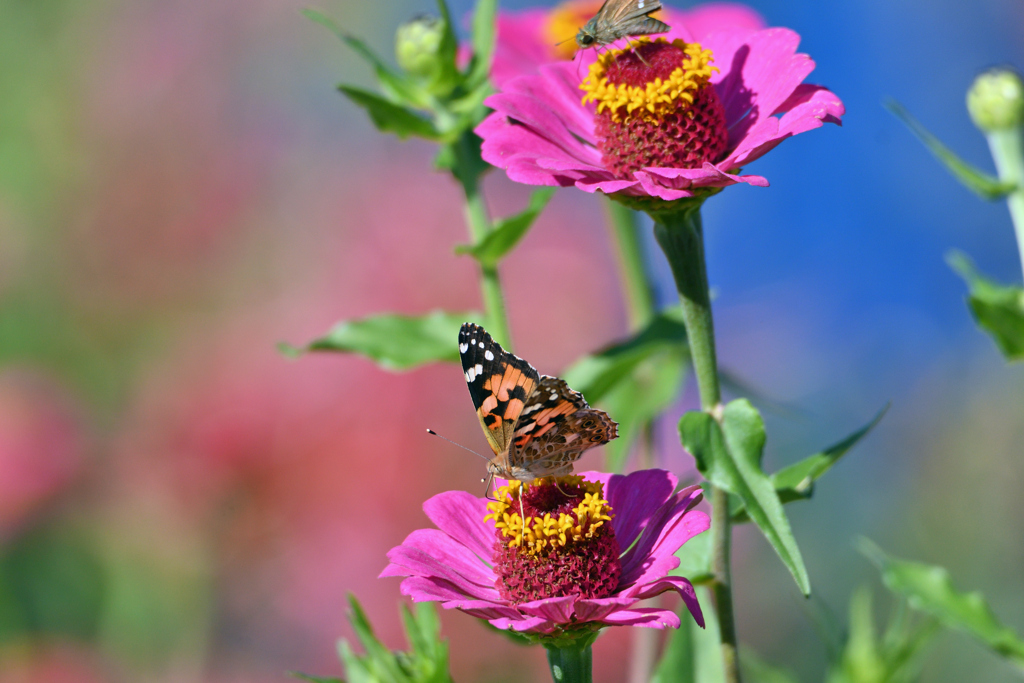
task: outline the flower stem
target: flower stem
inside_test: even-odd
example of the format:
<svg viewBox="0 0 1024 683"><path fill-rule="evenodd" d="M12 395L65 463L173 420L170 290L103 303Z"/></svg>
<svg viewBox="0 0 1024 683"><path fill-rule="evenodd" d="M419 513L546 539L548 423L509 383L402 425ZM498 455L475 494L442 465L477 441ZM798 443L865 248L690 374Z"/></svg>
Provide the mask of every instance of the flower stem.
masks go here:
<svg viewBox="0 0 1024 683"><path fill-rule="evenodd" d="M586 639L561 647L554 645L545 645L549 664L554 683L590 683L592 679L592 652L591 645L592 639Z"/></svg>
<svg viewBox="0 0 1024 683"><path fill-rule="evenodd" d="M611 199L607 199L605 203L609 224L616 243L621 280L626 294L627 308L631 329L637 331L650 321L655 312L655 304L652 290L644 262L639 232L638 215L635 211Z"/></svg>
<svg viewBox="0 0 1024 683"><path fill-rule="evenodd" d="M1022 269L1024 271L1024 128L1017 127L1007 129L992 131L987 134L988 143L1001 181L1016 184L1017 188L1007 198L1010 213L1015 229Z"/></svg>
<svg viewBox="0 0 1024 683"><path fill-rule="evenodd" d="M471 131L467 131L452 146L454 161L453 173L463 187L465 198L465 215L473 243L480 243L494 228L480 186L483 164L480 158L480 139ZM488 329L490 335L508 350L513 349L505 300L496 266L481 264L481 289Z"/></svg>
<svg viewBox="0 0 1024 683"><path fill-rule="evenodd" d="M680 296L694 370L697 380L702 409L721 421L721 396L715 348L714 332L699 199L675 212L655 215L655 235L669 261ZM737 643L731 589L730 550L731 534L727 492L711 485L712 523L712 571L714 578L715 607L721 630L721 647L726 683L740 683L737 650Z"/></svg>

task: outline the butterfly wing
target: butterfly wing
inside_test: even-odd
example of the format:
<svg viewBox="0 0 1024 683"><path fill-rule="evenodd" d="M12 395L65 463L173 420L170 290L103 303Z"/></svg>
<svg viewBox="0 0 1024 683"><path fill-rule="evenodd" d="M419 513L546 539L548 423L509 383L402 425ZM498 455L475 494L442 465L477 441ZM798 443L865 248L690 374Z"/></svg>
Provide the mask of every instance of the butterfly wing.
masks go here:
<svg viewBox="0 0 1024 683"><path fill-rule="evenodd" d="M617 424L603 411L591 408L581 394L571 389L564 380L546 375L540 377L536 387L523 409L515 427L513 447L508 454L509 469L514 478L525 481L544 476L566 474L571 471L573 463L588 449L607 442L617 437Z"/></svg>
<svg viewBox="0 0 1024 683"><path fill-rule="evenodd" d="M662 7L660 0L607 0L594 18L594 32L599 42L607 44L625 36L666 32L669 28L666 24L648 16Z"/></svg>
<svg viewBox="0 0 1024 683"><path fill-rule="evenodd" d="M533 394L539 379L538 373L529 363L506 351L480 326L470 323L464 323L459 332L459 350L466 381L482 427L489 444L496 456L506 452L512 440L516 425L529 397Z"/></svg>

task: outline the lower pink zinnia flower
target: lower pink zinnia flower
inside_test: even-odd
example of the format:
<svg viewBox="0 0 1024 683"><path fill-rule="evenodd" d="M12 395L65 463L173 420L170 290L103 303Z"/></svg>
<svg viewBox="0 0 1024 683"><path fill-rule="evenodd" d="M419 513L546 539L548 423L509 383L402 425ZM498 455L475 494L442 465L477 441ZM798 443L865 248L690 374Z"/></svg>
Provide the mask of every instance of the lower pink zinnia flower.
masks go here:
<svg viewBox="0 0 1024 683"><path fill-rule="evenodd" d="M680 564L675 554L686 541L709 528L709 516L692 508L703 498L697 485L675 492L677 478L664 470L646 470L626 475L587 472L577 476L541 479L523 486L521 499L519 481L500 489L495 503L458 490L438 494L425 502L424 511L439 529L418 529L387 554L390 562L380 576L403 576L401 592L416 601L441 601L444 608L454 608L487 620L497 628L541 634L612 625L628 625L660 628L680 626L679 617L670 609L635 606L639 601L673 590L680 595L698 624L705 624L692 584L683 577L667 575ZM527 518L525 533L519 506Z"/></svg>

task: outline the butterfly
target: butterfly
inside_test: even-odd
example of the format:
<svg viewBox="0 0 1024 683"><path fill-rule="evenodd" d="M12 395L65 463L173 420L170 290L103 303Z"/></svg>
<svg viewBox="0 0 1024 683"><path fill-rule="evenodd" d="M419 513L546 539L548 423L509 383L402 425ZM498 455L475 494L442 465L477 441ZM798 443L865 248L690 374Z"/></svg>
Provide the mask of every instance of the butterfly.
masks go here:
<svg viewBox="0 0 1024 683"><path fill-rule="evenodd" d="M598 12L577 32L576 41L580 49L608 45L623 37L654 34L667 32L671 28L666 24L648 15L662 8L660 0L606 0Z"/></svg>
<svg viewBox="0 0 1024 683"><path fill-rule="evenodd" d="M606 443L618 436L617 424L605 412L590 407L581 394L571 389L563 379L539 374L528 362L506 351L480 326L465 322L459 331L459 347L462 365L473 403L488 442L494 454L486 466L490 477L498 476L510 480L531 481L539 477L564 475L572 471L573 463L588 449Z"/></svg>

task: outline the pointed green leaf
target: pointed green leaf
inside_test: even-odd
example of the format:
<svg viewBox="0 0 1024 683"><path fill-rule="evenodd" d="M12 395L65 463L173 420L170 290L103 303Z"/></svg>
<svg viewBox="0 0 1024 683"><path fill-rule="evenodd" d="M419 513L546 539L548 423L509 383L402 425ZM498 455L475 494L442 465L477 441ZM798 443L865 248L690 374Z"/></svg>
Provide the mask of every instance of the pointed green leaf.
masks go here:
<svg viewBox="0 0 1024 683"><path fill-rule="evenodd" d="M364 42L357 38L346 34L336 21L315 10L309 8L300 10L305 17L329 30L373 67L379 83L382 89L391 100L413 104L419 104L419 97L415 87L402 75L394 71L369 48Z"/></svg>
<svg viewBox="0 0 1024 683"><path fill-rule="evenodd" d="M427 363L438 362L457 362L459 357L457 345L458 331L463 322L481 318L477 313L449 313L442 311L434 311L420 316L407 316L395 314L381 314L361 319L338 323L327 335L312 342L302 350L282 344L280 349L287 355L296 356L309 351L324 351L354 353L368 357L384 368L391 370L408 370Z"/></svg>
<svg viewBox="0 0 1024 683"><path fill-rule="evenodd" d="M998 285L979 274L971 261L965 254L953 251L947 257L947 262L967 283L970 289L969 306L977 324L988 332L1007 359L1013 361L1024 360L1024 290L1018 287Z"/></svg>
<svg viewBox="0 0 1024 683"><path fill-rule="evenodd" d="M766 437L762 419L754 407L744 398L725 405L720 424L708 412L692 411L683 415L679 424L680 437L685 448L694 456L699 470L712 484L738 496L745 506L749 516L762 532L791 573L801 591L808 596L810 592L810 583L802 558L780 500L769 478L760 467Z"/></svg>
<svg viewBox="0 0 1024 683"><path fill-rule="evenodd" d="M365 668L389 681L401 681L405 679L404 673L395 656L376 636L361 606L354 595L349 594L348 598L350 606L349 620L359 641L366 653L364 657L358 658L362 661L359 666L354 666L354 660L356 656L343 640L344 649L343 660L346 666L346 673L354 683L359 679L352 672L353 667L358 670Z"/></svg>
<svg viewBox="0 0 1024 683"><path fill-rule="evenodd" d="M739 650L740 661L743 674L743 679L749 683L798 683L798 679L789 671L772 666L755 654L749 646L741 646Z"/></svg>
<svg viewBox="0 0 1024 683"><path fill-rule="evenodd" d="M999 179L976 168L961 159L926 129L899 103L890 99L884 106L905 124L908 128L946 167L949 172L967 188L987 200L995 200L1006 196L1015 189L1014 185L1001 182Z"/></svg>
<svg viewBox="0 0 1024 683"><path fill-rule="evenodd" d="M780 499L783 504L795 501L808 499L813 495L814 483L829 470L836 462L877 425L889 408L888 403L868 424L842 440L820 452L810 456L771 475L770 479ZM742 501L730 495L730 510L733 523L744 523L750 521Z"/></svg>
<svg viewBox="0 0 1024 683"><path fill-rule="evenodd" d="M366 109L376 128L382 132L390 132L402 139L413 136L435 141L441 139L441 133L435 129L434 124L409 108L394 103L368 91L353 86L339 85L338 89L356 104Z"/></svg>
<svg viewBox="0 0 1024 683"><path fill-rule="evenodd" d="M438 54L442 69L438 81L438 86L453 88L460 83L462 77L458 70L456 62L458 43L449 9L445 0L437 0L439 13L444 23L444 34L438 50Z"/></svg>
<svg viewBox="0 0 1024 683"><path fill-rule="evenodd" d="M288 674L294 678L312 683L345 683L342 679L334 677L316 677L298 672L292 671Z"/></svg>
<svg viewBox="0 0 1024 683"><path fill-rule="evenodd" d="M657 315L646 328L628 340L611 345L594 354L583 357L565 372L565 379L591 402L598 402L618 384L626 379L643 361L665 350L674 349L685 353L687 349L685 328L679 308L671 308Z"/></svg>
<svg viewBox="0 0 1024 683"><path fill-rule="evenodd" d="M783 503L812 497L814 482L829 470L844 455L877 425L891 406L887 403L869 423L845 438L820 452L810 456L771 475L771 480Z"/></svg>
<svg viewBox="0 0 1024 683"><path fill-rule="evenodd" d="M488 78L492 62L496 35L496 28L497 0L478 0L474 11L472 40L473 54L467 73L466 85L467 89L475 89L485 82Z"/></svg>
<svg viewBox="0 0 1024 683"><path fill-rule="evenodd" d="M505 255L515 247L533 224L553 196L557 188L543 188L533 192L527 209L516 215L496 221L491 232L480 242L474 245L463 245L455 248L457 254L469 254L486 266L496 266Z"/></svg>
<svg viewBox="0 0 1024 683"><path fill-rule="evenodd" d="M947 570L943 567L895 559L888 555L868 539L860 539L859 548L881 571L883 581L890 590L906 598L912 607L933 616L946 626L969 634L1020 668L1024 670L1024 639L999 621L980 592L964 593L955 587Z"/></svg>
<svg viewBox="0 0 1024 683"><path fill-rule="evenodd" d="M699 628L685 607L681 608L680 614L681 626L671 634L663 655L651 679L651 683L724 683L725 679L720 648L720 632L709 590L698 587L697 592L705 621L705 629Z"/></svg>

